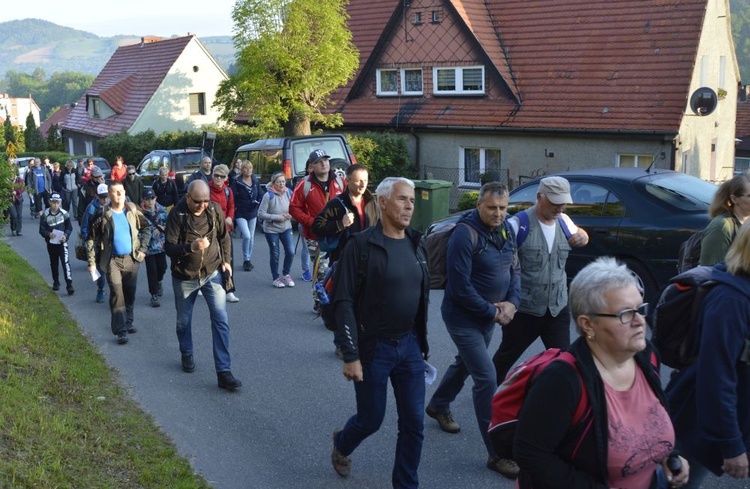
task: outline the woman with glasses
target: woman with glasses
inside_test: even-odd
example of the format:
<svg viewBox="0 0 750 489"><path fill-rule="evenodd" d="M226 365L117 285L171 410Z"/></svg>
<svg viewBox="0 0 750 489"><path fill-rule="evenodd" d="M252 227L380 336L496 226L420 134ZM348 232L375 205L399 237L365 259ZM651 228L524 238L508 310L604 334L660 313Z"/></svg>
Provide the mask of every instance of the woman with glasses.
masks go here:
<svg viewBox="0 0 750 489"><path fill-rule="evenodd" d="M750 214L750 176L742 173L723 183L718 189L709 207L709 214L712 219L705 229L701 245L701 252L699 264L703 266L713 266L723 261L730 246L740 227Z"/></svg>
<svg viewBox="0 0 750 489"><path fill-rule="evenodd" d="M261 220L264 233L269 246L270 266L272 277L272 285L277 288L294 287L295 284L290 274L295 252L291 221L292 217L289 213L289 206L292 192L286 185L286 180L283 172L276 172L272 176L259 207L258 216ZM281 276L279 272L280 242L284 249L284 260Z"/></svg>
<svg viewBox="0 0 750 489"><path fill-rule="evenodd" d="M226 165L221 164L214 167L212 174L212 180L209 184L210 192L210 200L218 204L224 212L227 230L229 232L233 231L234 225L235 206L234 199L234 195L228 184L228 178L229 170ZM227 290L226 298L227 302L234 303L239 302L239 298L234 294L236 288L232 287ZM232 265L232 270L234 270L233 259L233 243L232 246L232 252L228 262Z"/></svg>
<svg viewBox="0 0 750 489"><path fill-rule="evenodd" d="M575 365L556 361L544 369L534 381L520 412L513 450L514 458L520 467L519 484L520 488L577 488L588 487L642 489L653 487L680 487L688 480L688 463L680 457L681 470L675 475L666 466L666 460L673 454L675 438L659 376L659 362L647 338L645 317L648 307L632 273L613 258L603 256L582 269L570 284L569 305L579 336L569 349L576 360ZM579 422L571 423L583 395L585 414Z"/></svg>
<svg viewBox="0 0 750 489"><path fill-rule="evenodd" d="M688 487L699 487L709 471L720 476L725 473L736 480L749 478L750 421L750 224L746 222L741 227L726 256L725 263L721 263L710 269L712 280L716 282L702 301L701 316L702 326L696 362L673 373L666 391L678 441L678 448L685 453L693 469Z"/></svg>

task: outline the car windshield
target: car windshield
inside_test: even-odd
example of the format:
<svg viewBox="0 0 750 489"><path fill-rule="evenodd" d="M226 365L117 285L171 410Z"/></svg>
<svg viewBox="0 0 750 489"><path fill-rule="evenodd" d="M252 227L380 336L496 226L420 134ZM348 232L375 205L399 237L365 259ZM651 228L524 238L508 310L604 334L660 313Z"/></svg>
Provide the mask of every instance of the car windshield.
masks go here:
<svg viewBox="0 0 750 489"><path fill-rule="evenodd" d="M177 168L194 167L199 167L201 159L201 152L186 152L181 154L176 154L175 156L177 163Z"/></svg>
<svg viewBox="0 0 750 489"><path fill-rule="evenodd" d="M645 190L650 194L668 204L681 210L690 211L701 211L705 212L708 208L718 187L715 185L696 178L691 176L677 173L663 174L661 178L649 179L645 184Z"/></svg>

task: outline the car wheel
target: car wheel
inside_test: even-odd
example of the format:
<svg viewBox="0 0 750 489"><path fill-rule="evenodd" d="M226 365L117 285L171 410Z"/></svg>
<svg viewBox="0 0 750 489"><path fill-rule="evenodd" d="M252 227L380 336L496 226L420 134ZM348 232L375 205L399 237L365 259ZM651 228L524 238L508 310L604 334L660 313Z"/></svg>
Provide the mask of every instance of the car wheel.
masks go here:
<svg viewBox="0 0 750 489"><path fill-rule="evenodd" d="M638 287L643 291L644 301L650 304L652 308L655 306L659 296L659 288L651 274L641 262L634 259L621 259L620 261L626 265L634 274L638 282Z"/></svg>
<svg viewBox="0 0 750 489"><path fill-rule="evenodd" d="M330 167L336 174L342 178L346 178L346 170L348 166L350 166L348 162L344 159L339 158L335 158L330 160Z"/></svg>

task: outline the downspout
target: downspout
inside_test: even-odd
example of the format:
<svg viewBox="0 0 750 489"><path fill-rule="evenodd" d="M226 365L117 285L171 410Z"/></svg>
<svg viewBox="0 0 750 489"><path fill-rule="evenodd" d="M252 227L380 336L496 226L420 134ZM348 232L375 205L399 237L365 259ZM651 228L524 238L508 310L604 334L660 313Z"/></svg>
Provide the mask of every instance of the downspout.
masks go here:
<svg viewBox="0 0 750 489"><path fill-rule="evenodd" d="M410 132L415 141L415 164L419 172L420 178L425 179L426 177L420 163L421 160L420 155L420 138L416 133L413 127L411 127Z"/></svg>

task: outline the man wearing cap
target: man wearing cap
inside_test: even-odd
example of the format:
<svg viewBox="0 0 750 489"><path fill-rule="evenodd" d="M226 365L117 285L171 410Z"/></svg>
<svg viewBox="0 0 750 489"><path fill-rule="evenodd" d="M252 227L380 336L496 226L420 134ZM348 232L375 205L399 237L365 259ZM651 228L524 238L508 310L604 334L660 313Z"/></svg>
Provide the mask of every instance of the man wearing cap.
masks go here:
<svg viewBox="0 0 750 489"><path fill-rule="evenodd" d="M142 178L136 174L136 168L132 165L127 165L127 177L122 181L125 192L130 201L137 205L141 205L144 193L144 184Z"/></svg>
<svg viewBox="0 0 750 489"><path fill-rule="evenodd" d="M164 249L167 214L167 209L158 203L154 191L150 188L144 192L141 210L146 218L149 222L151 231L151 236L146 254L145 262L148 280L151 307L160 307L160 298L163 294L162 281L167 268L166 254Z"/></svg>
<svg viewBox="0 0 750 489"><path fill-rule="evenodd" d="M502 326L502 343L492 359L496 369L498 385L502 382L513 365L533 342L540 336L546 348L567 348L570 344L570 316L568 306L567 278L565 268L567 257L572 247L580 247L588 244L588 235L584 230L576 226L564 212L566 204L572 203L569 183L564 177L553 176L542 179L539 185L536 204L523 212L525 216L518 213L508 221L516 235L519 259L521 264L521 306L512 321Z"/></svg>
<svg viewBox="0 0 750 489"><path fill-rule="evenodd" d="M50 207L43 212L40 218L39 233L45 239L50 262L53 284L52 288L55 292L60 288L58 263L62 265L68 295L74 294L71 269L69 260L68 241L72 232L72 226L68 212L61 208L62 197L57 193L53 193L49 199Z"/></svg>
<svg viewBox="0 0 750 489"><path fill-rule="evenodd" d="M346 190L346 184L343 178L339 177L330 168L330 157L323 149L318 149L311 152L306 165L312 166L312 171L302 180L298 183L293 193L289 208L289 212L292 216L302 227L302 234L311 253L315 258L318 277L311 277L316 281L320 280L327 267L327 258L320 255L317 243L317 237L312 230L312 226L316 217L328 202ZM319 303L316 292L313 286L314 310L319 312Z"/></svg>
<svg viewBox="0 0 750 489"><path fill-rule="evenodd" d="M86 242L88 238L90 230L90 224L94 221L95 217L102 207L109 203L108 188L106 184L100 183L95 190L95 198L86 207L79 222L80 226L80 233L82 241ZM104 276L104 272L98 268L99 275L96 281L97 288L96 303L103 303L105 294L104 288L106 284L106 280Z"/></svg>
<svg viewBox="0 0 750 489"><path fill-rule="evenodd" d="M200 164L200 168L194 172L188 179L187 184L191 183L196 180L201 180L205 182L210 185L212 181L212 161L210 157L202 157Z"/></svg>

